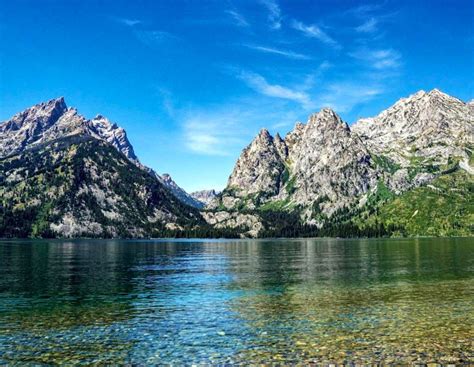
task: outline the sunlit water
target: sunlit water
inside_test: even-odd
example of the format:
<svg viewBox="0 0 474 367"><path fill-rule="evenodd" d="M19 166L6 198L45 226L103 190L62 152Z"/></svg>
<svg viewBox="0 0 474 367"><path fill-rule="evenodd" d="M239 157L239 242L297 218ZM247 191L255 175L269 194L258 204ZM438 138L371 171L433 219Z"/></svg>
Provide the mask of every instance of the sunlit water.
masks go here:
<svg viewBox="0 0 474 367"><path fill-rule="evenodd" d="M73 363L202 364L344 362L465 363L474 361L474 239L337 240L323 239L300 240L231 241L0 241L0 363Z"/></svg>

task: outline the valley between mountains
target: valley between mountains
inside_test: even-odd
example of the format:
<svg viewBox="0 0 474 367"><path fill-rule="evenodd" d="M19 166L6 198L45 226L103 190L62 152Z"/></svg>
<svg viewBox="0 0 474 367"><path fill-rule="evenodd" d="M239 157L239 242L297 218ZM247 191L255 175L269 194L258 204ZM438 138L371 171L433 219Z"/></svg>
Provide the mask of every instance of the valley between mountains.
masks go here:
<svg viewBox="0 0 474 367"><path fill-rule="evenodd" d="M285 137L262 130L242 152L222 192L209 190L188 194L166 174L160 174L140 162L124 130L101 115L88 120L61 98L36 105L0 124L0 237L89 237L112 238L175 237L262 237L331 236L350 237L395 236L474 236L474 102L465 102L435 89L429 92L421 91L402 99L375 117L362 119L350 126L331 109L325 108L309 117L307 123L298 123Z"/></svg>

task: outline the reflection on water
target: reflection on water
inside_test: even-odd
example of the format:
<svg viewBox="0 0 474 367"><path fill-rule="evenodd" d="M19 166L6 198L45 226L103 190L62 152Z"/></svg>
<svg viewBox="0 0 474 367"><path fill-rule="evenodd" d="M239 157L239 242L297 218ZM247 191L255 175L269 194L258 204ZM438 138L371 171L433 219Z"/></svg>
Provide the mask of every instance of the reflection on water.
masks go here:
<svg viewBox="0 0 474 367"><path fill-rule="evenodd" d="M323 239L300 240L228 241L0 241L0 363L165 363L193 363L352 362L474 362L474 244L472 239L335 240Z"/></svg>

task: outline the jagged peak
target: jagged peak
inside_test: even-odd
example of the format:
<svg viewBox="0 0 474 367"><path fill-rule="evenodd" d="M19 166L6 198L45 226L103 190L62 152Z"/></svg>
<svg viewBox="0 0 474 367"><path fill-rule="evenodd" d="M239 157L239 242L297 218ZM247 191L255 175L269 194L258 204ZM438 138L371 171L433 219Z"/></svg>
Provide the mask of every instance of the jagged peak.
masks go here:
<svg viewBox="0 0 474 367"><path fill-rule="evenodd" d="M328 107L324 107L326 108L322 108L319 112L314 113L310 115L309 120L310 122L315 121L323 117L328 118L326 117L337 119L339 119L339 117L336 112L332 109Z"/></svg>
<svg viewBox="0 0 474 367"><path fill-rule="evenodd" d="M273 138L267 129L263 128L259 131L259 133L258 134L253 141L252 144L268 144L273 142Z"/></svg>
<svg viewBox="0 0 474 367"><path fill-rule="evenodd" d="M329 108L324 108L317 112L310 115L307 125L309 127L325 128L330 127L342 127L345 129L349 129L348 125L347 125L333 109Z"/></svg>
<svg viewBox="0 0 474 367"><path fill-rule="evenodd" d="M26 109L24 112L37 111L41 111L45 112L56 111L61 112L63 113L67 111L67 105L66 105L64 97L58 97L45 102L40 103Z"/></svg>
<svg viewBox="0 0 474 367"><path fill-rule="evenodd" d="M57 111L61 113L65 113L68 109L67 105L66 105L64 97L60 96L62 97L55 98L48 101L37 104L27 109L26 111L43 111L47 113L51 111Z"/></svg>
<svg viewBox="0 0 474 367"><path fill-rule="evenodd" d="M432 89L429 93L428 91L428 95L433 96L437 95L448 96L447 94L436 88Z"/></svg>
<svg viewBox="0 0 474 367"><path fill-rule="evenodd" d="M65 110L67 107L66 102L65 104L65 99L63 96L59 96L61 97L54 98L46 102L39 104L42 105L54 105L64 107Z"/></svg>
<svg viewBox="0 0 474 367"><path fill-rule="evenodd" d="M270 137L271 139L271 134L269 132L266 128L262 128L259 132L258 136L265 137Z"/></svg>

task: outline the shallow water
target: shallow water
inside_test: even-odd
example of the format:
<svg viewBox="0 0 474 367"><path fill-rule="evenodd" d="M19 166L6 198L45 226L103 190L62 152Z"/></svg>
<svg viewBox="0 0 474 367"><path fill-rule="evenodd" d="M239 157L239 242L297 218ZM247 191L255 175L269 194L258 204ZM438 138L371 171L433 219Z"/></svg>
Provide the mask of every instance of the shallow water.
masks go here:
<svg viewBox="0 0 474 367"><path fill-rule="evenodd" d="M0 241L0 363L136 363L140 364L161 363L218 363L391 362L474 362L474 239L407 239L365 240L305 239L301 240L222 241Z"/></svg>

